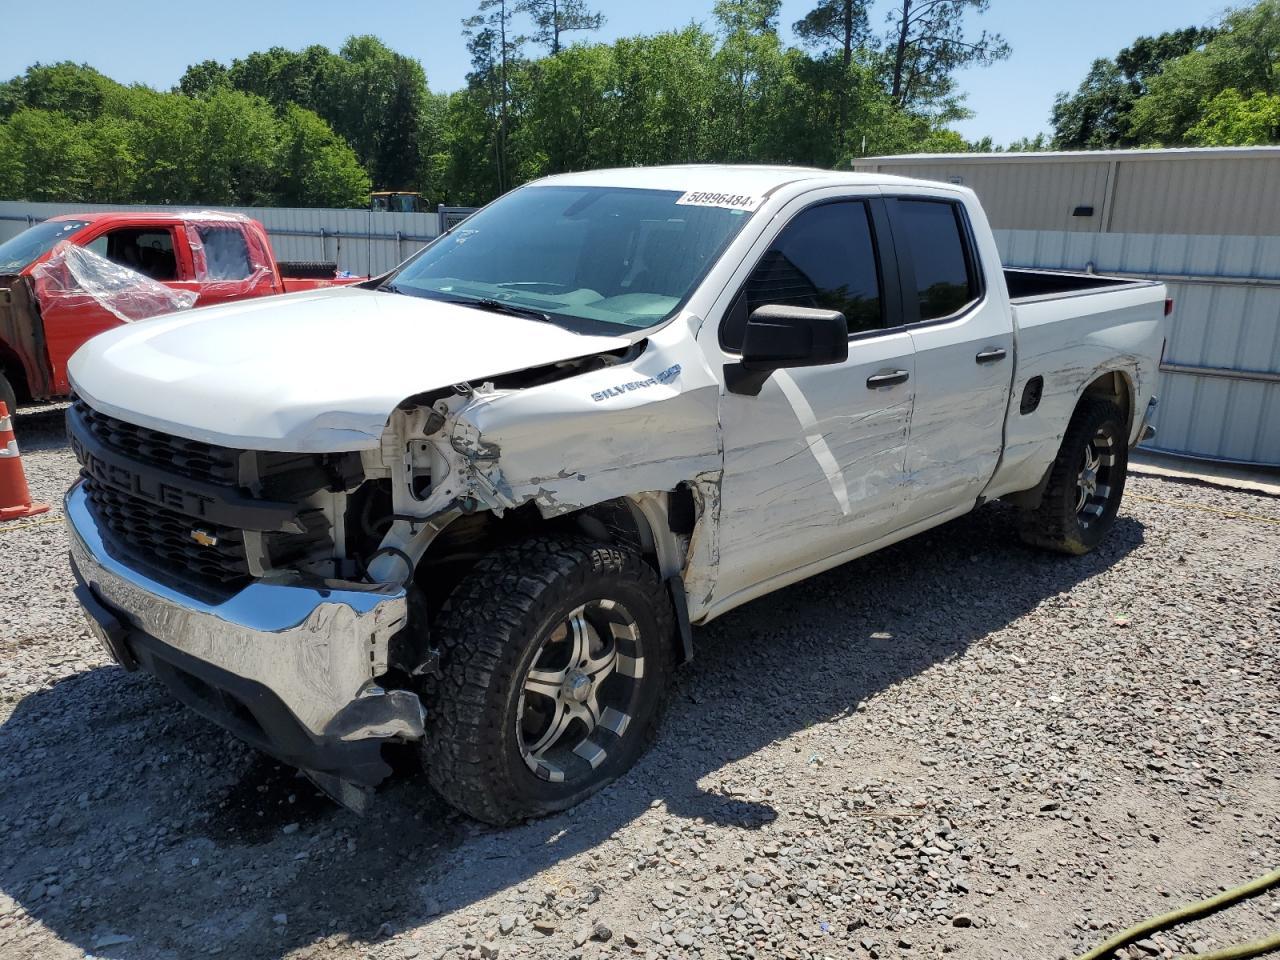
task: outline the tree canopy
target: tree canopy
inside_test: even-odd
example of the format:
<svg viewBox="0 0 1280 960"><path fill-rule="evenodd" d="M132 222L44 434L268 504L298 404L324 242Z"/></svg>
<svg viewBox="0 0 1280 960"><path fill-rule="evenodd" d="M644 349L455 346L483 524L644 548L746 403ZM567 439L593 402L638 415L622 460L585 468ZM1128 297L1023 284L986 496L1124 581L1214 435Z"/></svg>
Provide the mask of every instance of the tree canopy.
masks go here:
<svg viewBox="0 0 1280 960"><path fill-rule="evenodd" d="M0 197L93 201L364 206L371 188L420 191L429 203L478 204L538 175L595 167L682 162L772 162L842 167L864 154L968 149L967 143L946 124L967 114L952 77L958 68L1007 56L1004 40L970 26L990 0L898 0L881 37L868 21L868 0L820 0L792 27L800 44L791 46L779 35L780 0L717 0L711 22L603 43L589 37L604 21L589 0L476 0L476 13L461 23L472 65L463 90L433 93L422 65L371 36L352 36L336 52L316 44L296 51L273 46L224 64L210 59L191 64L170 92L119 84L84 64L37 65L0 86Z"/></svg>
<svg viewBox="0 0 1280 960"><path fill-rule="evenodd" d="M118 84L86 66L62 63L34 66L0 88L0 197L36 200L161 203L365 205L371 180L349 144L314 112L290 103L278 110L260 96L240 91L217 79L218 73L201 64L206 82L198 97Z"/></svg>
<svg viewBox="0 0 1280 960"><path fill-rule="evenodd" d="M1053 109L1054 145L1061 149L1199 145L1204 146L1267 144L1280 141L1280 71L1280 0L1259 0L1251 5L1228 11L1216 26L1192 27L1152 37L1141 37L1114 58L1096 60L1077 91L1059 94Z"/></svg>

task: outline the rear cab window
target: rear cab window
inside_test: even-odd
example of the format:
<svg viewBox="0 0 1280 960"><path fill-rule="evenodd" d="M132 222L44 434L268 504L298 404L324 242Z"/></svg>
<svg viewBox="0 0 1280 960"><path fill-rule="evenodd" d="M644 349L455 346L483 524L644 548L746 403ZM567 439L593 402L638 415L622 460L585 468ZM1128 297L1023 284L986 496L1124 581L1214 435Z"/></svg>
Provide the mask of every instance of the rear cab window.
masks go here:
<svg viewBox="0 0 1280 960"><path fill-rule="evenodd" d="M904 254L908 255L914 269L914 290L905 291L908 298L914 297L919 305L920 322L944 319L962 313L982 297L982 285L967 220L961 204L953 201L918 198L897 198L893 221L895 241Z"/></svg>
<svg viewBox="0 0 1280 960"><path fill-rule="evenodd" d="M215 280L243 280L251 277L254 270L248 245L244 233L238 225L200 224L195 229L204 253L204 276L200 279Z"/></svg>
<svg viewBox="0 0 1280 960"><path fill-rule="evenodd" d="M722 347L733 352L740 351L748 318L755 309L767 305L784 305L836 310L845 315L850 336L886 327L882 275L868 204L860 200L824 202L801 211L782 229L754 269L726 315L720 334Z"/></svg>

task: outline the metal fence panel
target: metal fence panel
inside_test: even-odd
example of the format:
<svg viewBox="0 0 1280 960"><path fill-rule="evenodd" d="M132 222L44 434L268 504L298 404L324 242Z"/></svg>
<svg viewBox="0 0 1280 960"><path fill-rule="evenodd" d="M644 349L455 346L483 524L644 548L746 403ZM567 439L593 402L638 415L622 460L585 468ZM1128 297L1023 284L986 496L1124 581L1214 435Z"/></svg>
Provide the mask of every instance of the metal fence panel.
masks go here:
<svg viewBox="0 0 1280 960"><path fill-rule="evenodd" d="M179 206L40 203L21 201L0 201L0 243L34 223L55 215L105 211L135 212L140 211L170 212L195 209L213 209L244 214L262 222L269 234L277 259L288 261L335 261L340 269L359 275L384 273L406 259L439 233L437 213L391 213L358 209Z"/></svg>
<svg viewBox="0 0 1280 960"><path fill-rule="evenodd" d="M1161 400L1154 450L1221 459L1280 466L1280 237L1070 233L1062 231L996 230L997 242L1006 265L1136 275L1164 279L1175 302L1158 392Z"/></svg>

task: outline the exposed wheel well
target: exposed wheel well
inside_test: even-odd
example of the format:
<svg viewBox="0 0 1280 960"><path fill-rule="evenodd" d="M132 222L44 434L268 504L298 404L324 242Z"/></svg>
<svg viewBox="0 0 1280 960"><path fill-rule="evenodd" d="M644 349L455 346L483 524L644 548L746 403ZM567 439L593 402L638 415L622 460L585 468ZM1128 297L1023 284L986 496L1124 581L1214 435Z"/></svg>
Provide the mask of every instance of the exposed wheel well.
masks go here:
<svg viewBox="0 0 1280 960"><path fill-rule="evenodd" d="M1099 397L1114 402L1124 414L1127 432L1131 432L1133 423L1133 387L1127 375L1121 371L1113 371L1102 375L1089 384L1084 391L1082 397Z"/></svg>
<svg viewBox="0 0 1280 960"><path fill-rule="evenodd" d="M532 503L507 511L500 517L490 511L480 511L460 517L443 530L432 542L418 564L416 578L431 611L438 610L455 587L484 556L498 549L535 536L583 536L629 548L638 553L661 575L656 539L661 533L652 529L644 513L628 498L617 498L556 517L544 518ZM678 493L673 495L673 503L684 504Z"/></svg>
<svg viewBox="0 0 1280 960"><path fill-rule="evenodd" d="M1100 376L1087 385L1072 412L1072 418L1082 405L1092 398L1100 398L1115 403L1122 413L1126 427L1126 440L1132 434L1133 418L1133 388L1126 373L1120 371L1111 371ZM1034 510L1040 505L1049 482L1053 464L1050 463L1037 485L1027 490L1005 495L1001 498L1021 509Z"/></svg>
<svg viewBox="0 0 1280 960"><path fill-rule="evenodd" d="M624 547L637 553L666 585L672 600L677 625L676 652L681 663L692 657L692 637L680 569L683 563L681 535L689 535L696 520L696 506L692 490L684 484L664 498L654 495L609 500L561 516L545 518L531 502L500 516L484 510L457 518L434 539L418 563L415 574L416 595L428 620L435 620L450 595L486 557L503 548L539 536L584 537Z"/></svg>

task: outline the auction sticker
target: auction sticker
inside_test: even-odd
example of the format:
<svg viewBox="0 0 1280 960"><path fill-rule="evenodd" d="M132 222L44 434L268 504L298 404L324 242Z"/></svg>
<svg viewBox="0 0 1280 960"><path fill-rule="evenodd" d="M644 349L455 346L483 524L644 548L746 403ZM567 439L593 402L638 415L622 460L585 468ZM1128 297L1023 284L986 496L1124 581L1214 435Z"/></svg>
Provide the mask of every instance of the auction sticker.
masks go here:
<svg viewBox="0 0 1280 960"><path fill-rule="evenodd" d="M755 195L708 191L687 191L676 201L677 205L688 205L717 207L747 211L755 211L764 201L764 197Z"/></svg>

